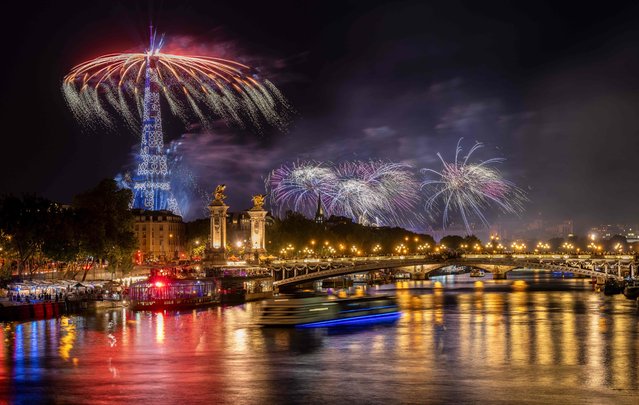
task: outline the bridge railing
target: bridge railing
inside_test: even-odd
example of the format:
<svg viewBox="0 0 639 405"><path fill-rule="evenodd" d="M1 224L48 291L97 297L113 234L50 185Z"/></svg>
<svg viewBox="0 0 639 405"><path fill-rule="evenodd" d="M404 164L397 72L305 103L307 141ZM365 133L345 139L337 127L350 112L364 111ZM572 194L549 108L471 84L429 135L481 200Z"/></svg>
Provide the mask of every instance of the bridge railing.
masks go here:
<svg viewBox="0 0 639 405"><path fill-rule="evenodd" d="M512 259L561 260L595 260L618 261L634 261L636 256L627 254L607 255L579 254L547 254L515 253L479 254L470 253L466 254L462 254L460 258L469 259ZM271 261L272 264L303 263L338 262L361 261L385 261L423 259L437 259L444 260L441 255L404 255L396 256L393 255L389 256L360 256L329 258L311 258L289 259L279 259Z"/></svg>
<svg viewBox="0 0 639 405"><path fill-rule="evenodd" d="M278 285L315 278L319 275L323 277L330 277L336 275L367 271L389 267L415 266L433 264L442 266L453 265L464 265L480 267L484 265L489 265L545 269L554 271L573 272L579 274L596 277L602 276L604 277L620 279L630 270L631 274L633 262L624 262L617 260L615 265L601 258L593 259L589 262L579 261L570 256L565 260L562 255L525 255L494 254L490 255L466 255L449 259L421 255L407 256L391 256L342 258L331 261L282 261L277 265L273 267L274 276Z"/></svg>
<svg viewBox="0 0 639 405"><path fill-rule="evenodd" d="M293 259L280 259L269 262L276 265L282 264L297 263L312 263L333 262L372 261L380 261L384 260L388 261L414 259L424 259L430 257L426 255L404 255L400 256L356 256L350 257L328 258L315 258Z"/></svg>
<svg viewBox="0 0 639 405"><path fill-rule="evenodd" d="M520 254L514 253L512 254L463 254L462 257L472 259L484 259L489 258L496 259L500 258L527 259L544 259L555 260L584 259L597 259L630 261L635 259L635 255L611 255L573 254L534 254L522 253Z"/></svg>

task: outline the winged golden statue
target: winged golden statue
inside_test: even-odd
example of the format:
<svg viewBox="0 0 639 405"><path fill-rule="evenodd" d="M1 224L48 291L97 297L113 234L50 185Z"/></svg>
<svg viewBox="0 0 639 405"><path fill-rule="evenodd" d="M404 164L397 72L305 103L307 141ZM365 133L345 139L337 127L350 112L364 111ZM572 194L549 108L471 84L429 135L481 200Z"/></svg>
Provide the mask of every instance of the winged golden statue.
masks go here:
<svg viewBox="0 0 639 405"><path fill-rule="evenodd" d="M214 193L215 200L223 201L226 197L226 195L224 195L224 193L226 186L225 184L220 184L222 185L218 185L215 190Z"/></svg>
<svg viewBox="0 0 639 405"><path fill-rule="evenodd" d="M260 194L252 196L252 200L254 205L254 208L262 208L265 202L265 195L261 194Z"/></svg>

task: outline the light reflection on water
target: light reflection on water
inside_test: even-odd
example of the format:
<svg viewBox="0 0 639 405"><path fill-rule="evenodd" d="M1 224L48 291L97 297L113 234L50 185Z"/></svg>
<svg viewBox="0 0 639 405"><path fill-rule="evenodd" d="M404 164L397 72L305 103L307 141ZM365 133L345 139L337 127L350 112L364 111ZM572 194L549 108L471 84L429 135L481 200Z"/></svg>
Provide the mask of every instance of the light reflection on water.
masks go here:
<svg viewBox="0 0 639 405"><path fill-rule="evenodd" d="M404 281L375 289L396 294L404 314L396 324L353 329L320 329L310 330L262 329L253 324L261 305L253 302L242 306L173 313L133 312L118 310L40 321L4 324L0 331L4 345L0 351L0 398L17 403L59 402L96 403L130 402L159 403L336 403L428 403L489 401L547 403L635 403L639 390L638 367L639 337L636 305L622 296L607 297L591 292L587 279L554 280L538 274L511 274L511 280L482 279L483 287L467 276L449 276L427 281ZM444 288L432 289L438 281Z"/></svg>

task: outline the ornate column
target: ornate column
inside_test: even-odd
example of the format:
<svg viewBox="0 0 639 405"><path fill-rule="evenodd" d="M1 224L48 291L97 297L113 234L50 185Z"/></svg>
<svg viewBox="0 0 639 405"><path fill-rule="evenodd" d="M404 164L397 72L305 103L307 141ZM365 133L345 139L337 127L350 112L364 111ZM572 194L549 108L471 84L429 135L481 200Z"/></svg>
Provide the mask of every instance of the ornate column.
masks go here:
<svg viewBox="0 0 639 405"><path fill-rule="evenodd" d="M254 206L249 210L247 212L250 218L250 238L249 245L246 250L247 252L248 260L252 261L256 263L259 261L259 255L266 253L265 244L265 219L267 212L263 207L265 196L260 194L253 196L252 200Z"/></svg>
<svg viewBox="0 0 639 405"><path fill-rule="evenodd" d="M229 207L224 203L225 196L224 193L226 185L218 185L214 193L214 198L208 207L210 211L210 245L209 243L210 256L213 262L217 264L226 264L226 215Z"/></svg>

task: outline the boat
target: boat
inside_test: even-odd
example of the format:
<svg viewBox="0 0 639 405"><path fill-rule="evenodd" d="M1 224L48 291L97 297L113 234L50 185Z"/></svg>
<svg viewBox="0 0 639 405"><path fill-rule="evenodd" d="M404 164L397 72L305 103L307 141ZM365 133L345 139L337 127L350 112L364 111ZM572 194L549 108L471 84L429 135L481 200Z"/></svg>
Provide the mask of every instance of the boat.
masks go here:
<svg viewBox="0 0 639 405"><path fill-rule="evenodd" d="M135 283L130 286L128 294L129 304L129 308L133 310L165 310L194 308L216 304L220 302L219 285L217 280L213 278L176 278L160 276L154 276L146 280Z"/></svg>
<svg viewBox="0 0 639 405"><path fill-rule="evenodd" d="M606 295L613 295L622 293L624 290L624 282L615 280L616 279L607 279L604 285L603 291L605 296Z"/></svg>
<svg viewBox="0 0 639 405"><path fill-rule="evenodd" d="M484 270L478 269L472 269L470 273L470 277L484 277L485 275L485 274Z"/></svg>
<svg viewBox="0 0 639 405"><path fill-rule="evenodd" d="M573 272L557 271L553 271L552 270L551 275L553 278L570 278L574 277L574 273Z"/></svg>
<svg viewBox="0 0 639 405"><path fill-rule="evenodd" d="M313 294L281 295L271 300L267 301L263 307L258 323L263 326L279 326L305 328L324 327L344 325L359 325L378 322L393 322L401 316L395 297L386 295L369 295L353 297L339 298Z"/></svg>
<svg viewBox="0 0 639 405"><path fill-rule="evenodd" d="M624 287L623 292L624 296L628 299L635 300L639 298L639 279L638 281L637 279L626 282L626 286Z"/></svg>
<svg viewBox="0 0 639 405"><path fill-rule="evenodd" d="M251 301L267 299L273 297L273 280L267 268L257 267L243 266L245 267L218 267L210 268L205 270L206 277L216 278L220 284L220 299L222 304L236 304Z"/></svg>

